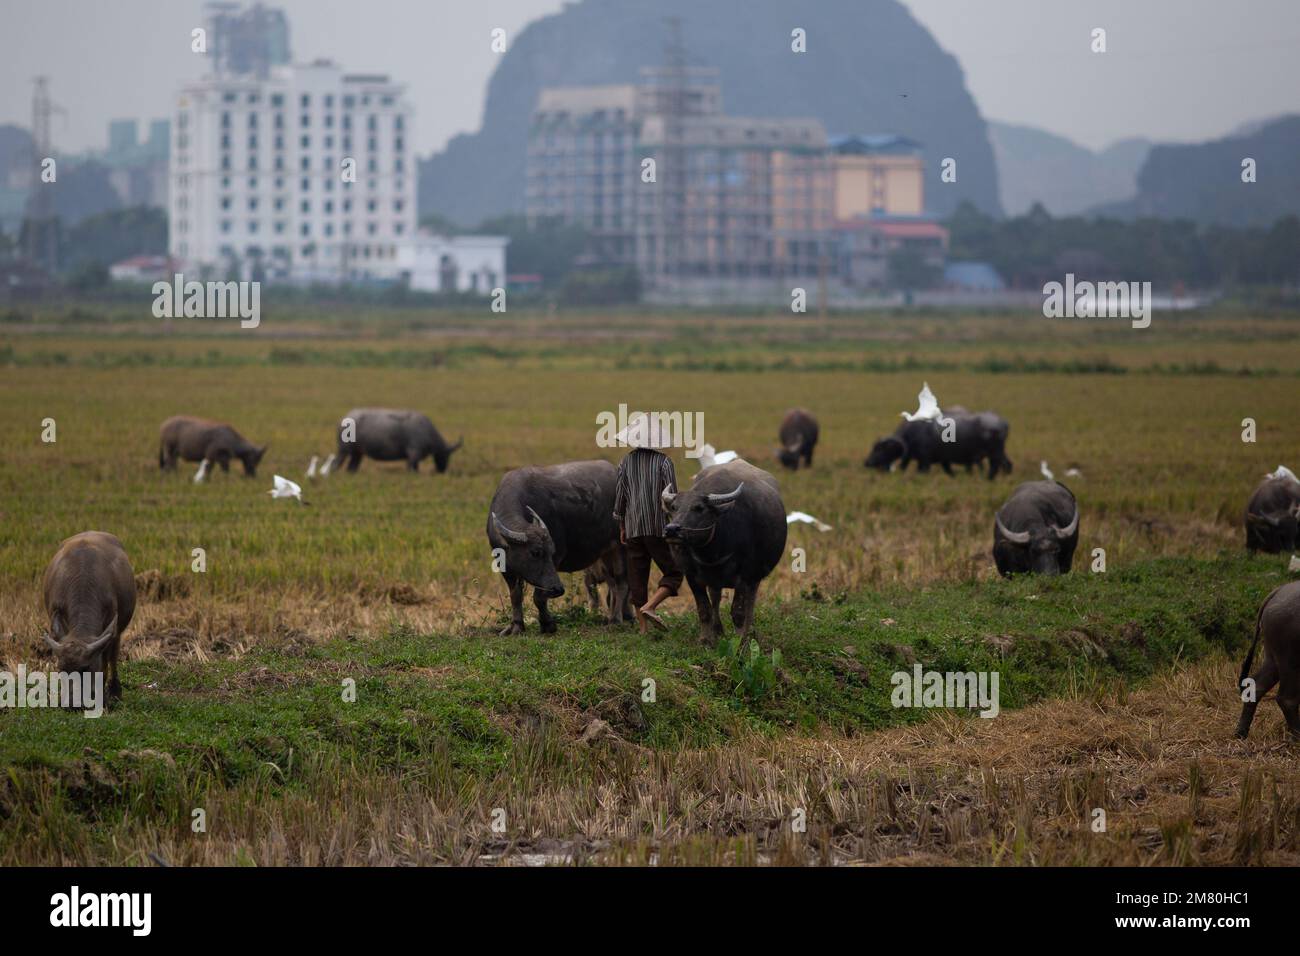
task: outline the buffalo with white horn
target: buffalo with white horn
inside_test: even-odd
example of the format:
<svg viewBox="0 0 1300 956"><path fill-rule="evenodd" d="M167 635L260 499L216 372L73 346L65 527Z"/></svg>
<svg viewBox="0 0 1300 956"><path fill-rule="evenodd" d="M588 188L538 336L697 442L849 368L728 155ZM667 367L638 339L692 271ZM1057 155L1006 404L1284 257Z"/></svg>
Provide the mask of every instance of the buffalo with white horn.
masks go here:
<svg viewBox="0 0 1300 956"><path fill-rule="evenodd" d="M696 602L702 641L715 641L721 637L723 628L720 613L721 591L732 588L731 621L743 638L751 632L758 587L782 559L787 536L786 514L775 477L741 459L702 471L688 491L661 494L668 522L664 535L671 541Z"/></svg>
<svg viewBox="0 0 1300 956"><path fill-rule="evenodd" d="M43 640L57 658L59 671L65 674L105 674L109 700L121 698L118 664L121 636L132 620L136 602L136 587L134 573L122 543L113 534L89 530L66 539L47 567L43 580L43 603L50 627Z"/></svg>
<svg viewBox="0 0 1300 956"><path fill-rule="evenodd" d="M1079 536L1079 514L1077 500L1065 485L1052 481L1033 481L1019 485L995 516L993 555L999 572L1005 576L1020 573L1064 574L1070 571Z"/></svg>
<svg viewBox="0 0 1300 956"><path fill-rule="evenodd" d="M490 505L486 532L495 563L503 555L505 564L499 569L511 596L512 619L502 635L524 632L523 602L524 588L531 584L541 632L554 633L557 628L546 602L564 595L565 587L558 573L583 571L599 561L606 563L605 577L616 594L610 603L611 616L625 609L626 576L617 581L619 570L627 564L608 552L622 548L614 514L616 467L604 460L587 460L542 467L524 467L509 472L502 478Z"/></svg>

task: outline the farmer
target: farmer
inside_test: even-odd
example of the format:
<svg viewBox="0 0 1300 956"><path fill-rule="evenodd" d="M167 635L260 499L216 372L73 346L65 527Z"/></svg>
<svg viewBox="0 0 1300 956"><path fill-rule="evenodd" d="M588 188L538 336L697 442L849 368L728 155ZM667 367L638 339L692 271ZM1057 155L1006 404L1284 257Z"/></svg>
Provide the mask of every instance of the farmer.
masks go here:
<svg viewBox="0 0 1300 956"><path fill-rule="evenodd" d="M618 465L614 516L620 527L620 537L627 547L629 591L641 633L647 633L649 622L663 630L667 626L653 610L666 599L677 594L683 579L664 534L664 515L660 496L665 489L676 493L675 470L671 459L660 450L666 446L667 435L661 435L659 418L638 414L632 416L618 436L619 444L633 448ZM647 599L652 559L660 569L661 575L655 594Z"/></svg>

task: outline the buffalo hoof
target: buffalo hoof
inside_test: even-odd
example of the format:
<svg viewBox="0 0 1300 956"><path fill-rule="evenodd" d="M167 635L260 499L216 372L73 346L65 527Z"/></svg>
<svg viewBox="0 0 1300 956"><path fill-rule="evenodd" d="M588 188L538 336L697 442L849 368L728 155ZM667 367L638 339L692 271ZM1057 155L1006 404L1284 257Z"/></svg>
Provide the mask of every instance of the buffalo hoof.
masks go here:
<svg viewBox="0 0 1300 956"><path fill-rule="evenodd" d="M524 633L525 629L525 625L521 622L516 621L512 621L508 626L499 631L499 636L507 636Z"/></svg>
<svg viewBox="0 0 1300 956"><path fill-rule="evenodd" d="M539 624L541 633L546 634L556 634L558 629L556 622L553 620L547 620L545 621L540 621Z"/></svg>

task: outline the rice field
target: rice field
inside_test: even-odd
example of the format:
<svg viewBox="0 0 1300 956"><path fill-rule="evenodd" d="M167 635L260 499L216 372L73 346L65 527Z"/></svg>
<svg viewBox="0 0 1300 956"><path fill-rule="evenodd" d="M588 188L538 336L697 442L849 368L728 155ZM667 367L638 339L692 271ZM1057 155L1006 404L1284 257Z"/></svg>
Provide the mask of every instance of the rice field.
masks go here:
<svg viewBox="0 0 1300 956"><path fill-rule="evenodd" d="M257 331L179 322L166 332L123 303L85 303L0 314L0 662L40 664L40 575L62 538L88 528L115 532L128 548L144 596L124 645L124 704L99 722L63 714L0 711L0 762L21 769L0 786L0 814L29 836L55 816L68 824L45 843L0 838L0 861L145 863L144 847L162 847L179 862L812 862L1283 862L1294 836L1235 837L1226 810L1152 838L1150 820L1085 851L1063 827L1052 760L1079 767L1078 793L1149 772L1165 777L1213 751L1212 795L1227 807L1267 773L1292 801L1299 780L1284 761L1250 757L1280 743L1277 715L1266 705L1249 744L1229 743L1230 725L1188 727L1199 743L1189 751L1136 735L1106 752L1064 732L1034 751L1048 777L1029 779L1016 804L1001 783L971 783L1007 726L1034 728L1029 709L1105 701L1100 714L1130 717L1129 693L1158 681L1191 681L1215 722L1233 710L1230 667L1262 596L1286 578L1286 556L1245 558L1240 520L1247 496L1266 471L1299 462L1293 396L1300 377L1300 316L1229 310L1157 319L1149 330L999 314L705 315L682 313L433 313L389 307L268 306ZM696 643L688 595L665 604L672 630L660 643L606 627L589 614L576 578L563 599L560 635L520 639L495 637L509 605L483 536L487 504L500 476L515 466L618 455L596 445L597 415L620 406L702 412L705 440L776 472L786 504L833 525L830 533L793 525L789 545L807 551L806 571L782 563L759 592L759 641L787 661L776 686L760 701L736 692L715 652ZM925 380L944 403L998 411L1010 421L1011 478L877 473L861 466L872 440L891 432ZM1082 539L1071 580L1050 585L997 580L989 553L993 513L1017 482L1037 477L1043 461L1080 499ZM361 404L423 410L448 439L465 438L446 475L366 461L358 473L307 480L308 459L329 454L338 417ZM948 714L890 731L889 674L906 659L1007 669L1010 716L989 722ZM268 452L255 479L219 473L203 485L157 468L158 425L173 413L225 419ZM878 787L919 772L939 796L980 789L988 807L943 819L944 839L897 804L885 815ZM821 420L814 468L784 473L773 459L780 415L799 404ZM442 809L417 836L345 810L378 801L392 810L424 799ZM188 808L202 799L228 806L220 841L188 844ZM748 795L742 810L692 802L692 786L722 772ZM151 793L138 820L101 817L86 794L141 792ZM831 801L797 846L779 826L791 800L816 801ZM912 743L939 734L966 741L964 755L921 760ZM310 507L268 498L273 473L301 482ZM367 706L339 712L337 682L358 675ZM499 805L523 825L502 838L479 818ZM644 675L657 674L667 707L635 703ZM1016 814L1041 821L1042 842L1012 842ZM678 808L652 823L631 812L640 799ZM670 766L684 775L680 791L644 790ZM596 807L610 787L626 796L616 819ZM1104 549L1105 574L1091 573L1094 549ZM697 469L677 452L679 482Z"/></svg>

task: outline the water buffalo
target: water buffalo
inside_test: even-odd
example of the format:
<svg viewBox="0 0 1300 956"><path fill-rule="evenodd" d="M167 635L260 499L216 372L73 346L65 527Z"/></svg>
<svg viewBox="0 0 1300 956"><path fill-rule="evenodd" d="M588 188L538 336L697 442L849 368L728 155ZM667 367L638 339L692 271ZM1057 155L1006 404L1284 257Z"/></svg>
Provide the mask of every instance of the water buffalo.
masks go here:
<svg viewBox="0 0 1300 956"><path fill-rule="evenodd" d="M604 612L608 621L615 624L634 620L635 612L630 599L626 547L620 543L606 551L596 563L587 568L584 574L584 587L587 593L590 607L594 614ZM602 584L607 588L606 600L602 603L599 589Z"/></svg>
<svg viewBox="0 0 1300 956"><path fill-rule="evenodd" d="M970 413L958 405L944 410L944 421L921 420L901 423L893 434L876 441L863 466L888 472L897 461L900 471L915 459L919 472L926 473L936 463L952 476L952 465L964 465L969 473L975 466L987 462L989 480L995 478L999 472L1011 472L1012 464L1005 454L1005 445L1009 432L1009 423L995 412ZM946 435L953 440L944 441Z"/></svg>
<svg viewBox="0 0 1300 956"><path fill-rule="evenodd" d="M463 437L449 447L429 418L415 411L377 408L362 408L349 411L339 423L337 456L340 464L348 458L347 471L356 472L365 456L381 461L406 461L410 471L417 472L421 461L431 455L438 473L446 472L451 454L463 446ZM350 441L345 440L349 432L349 422L353 427Z"/></svg>
<svg viewBox="0 0 1300 956"><path fill-rule="evenodd" d="M1280 683L1277 700L1293 739L1300 739L1300 581L1292 581L1277 588L1265 599L1258 613L1254 637L1240 672L1239 683L1243 698L1243 706L1236 733L1239 738L1247 737L1258 703L1273 686ZM1254 683L1253 693L1246 694L1247 679L1262 636L1265 656L1258 670L1252 675Z"/></svg>
<svg viewBox="0 0 1300 956"><path fill-rule="evenodd" d="M118 659L122 634L130 623L135 609L136 589L133 569L118 537L102 532L89 530L64 540L46 570L43 579L44 608L49 621L45 642L57 658L60 672L102 674L108 670L108 699L121 699L121 689L118 673Z"/></svg>
<svg viewBox="0 0 1300 956"><path fill-rule="evenodd" d="M159 469L176 469L178 459L191 462L208 461L219 465L224 472L228 472L231 459L238 458L243 464L246 476L254 477L258 465L264 456L267 446L256 447L246 440L229 424L187 416L173 416L162 424L160 434Z"/></svg>
<svg viewBox="0 0 1300 956"><path fill-rule="evenodd" d="M787 533L785 510L775 477L741 459L707 469L698 476L690 490L674 494L665 490L661 497L669 520L664 534L672 543L697 604L701 641L717 640L722 636L720 605L722 588L732 588L731 620L743 639L751 630L759 585L783 557Z"/></svg>
<svg viewBox="0 0 1300 956"><path fill-rule="evenodd" d="M1031 481L1018 486L995 516L993 554L999 573L1008 577L1015 573L1031 572L1052 575L1069 573L1078 540L1078 506L1075 497L1064 485L1054 481Z"/></svg>
<svg viewBox="0 0 1300 956"><path fill-rule="evenodd" d="M614 518L616 466L601 460L588 460L543 467L526 467L507 472L497 488L488 513L487 536L491 548L503 550L505 558L502 574L510 593L513 622L500 633L512 634L524 631L522 602L525 585L531 584L541 632L554 633L557 625L547 609L547 600L563 595L565 589L558 572L583 571L620 546L618 525ZM619 585L626 591L626 574Z"/></svg>
<svg viewBox="0 0 1300 956"><path fill-rule="evenodd" d="M805 465L811 467L813 458L813 451L819 436L819 426L815 417L805 409L797 408L788 411L781 422L779 430L780 449L776 455L783 466L797 471L801 458Z"/></svg>
<svg viewBox="0 0 1300 956"><path fill-rule="evenodd" d="M1296 551L1298 532L1300 528L1300 483L1289 477L1275 477L1269 476L1256 488L1247 506L1244 517L1246 536L1246 547L1251 551L1262 551L1268 553L1291 552Z"/></svg>

